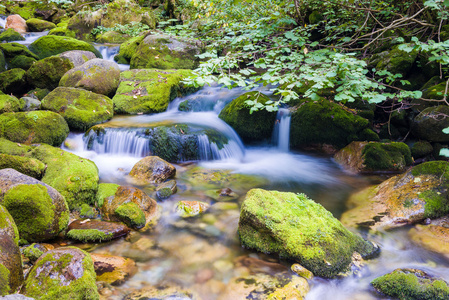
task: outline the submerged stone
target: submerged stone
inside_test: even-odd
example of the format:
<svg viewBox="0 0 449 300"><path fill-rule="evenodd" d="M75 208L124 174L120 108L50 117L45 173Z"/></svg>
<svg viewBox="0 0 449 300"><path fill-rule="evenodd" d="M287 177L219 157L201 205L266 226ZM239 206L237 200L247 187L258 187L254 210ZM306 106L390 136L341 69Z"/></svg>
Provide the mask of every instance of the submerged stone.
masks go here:
<svg viewBox="0 0 449 300"><path fill-rule="evenodd" d="M182 217L186 218L187 217L192 217L200 214L205 212L210 206L208 203L197 201L179 201L177 204L176 208L176 212Z"/></svg>
<svg viewBox="0 0 449 300"><path fill-rule="evenodd" d="M131 259L117 256L101 254L91 254L92 259L94 264L95 271L97 276L96 280L106 282L113 285L121 285L131 277L137 272L137 267L135 262Z"/></svg>
<svg viewBox="0 0 449 300"><path fill-rule="evenodd" d="M322 206L309 199L303 194L299 194L253 189L248 192L242 205L238 230L241 243L246 247L267 253L278 253L280 257L291 259L296 261L318 276L325 277L334 277L339 273L348 270L351 263L354 251L361 254L363 258L369 258L377 255L379 249L374 245L349 231Z"/></svg>
<svg viewBox="0 0 449 300"><path fill-rule="evenodd" d="M432 220L429 225L423 225L417 224L414 228L410 229L409 234L412 241L416 244L428 250L442 255L449 259L449 216L444 217L439 219Z"/></svg>
<svg viewBox="0 0 449 300"><path fill-rule="evenodd" d="M137 181L143 184L154 183L160 183L166 180L175 176L176 172L176 168L171 164L160 158L156 156L149 156L145 157L135 164L129 174L129 176L133 177Z"/></svg>
<svg viewBox="0 0 449 300"><path fill-rule="evenodd" d="M162 299L191 300L198 300L200 299L191 292L183 289L179 287L169 286L157 286L153 287L147 287L133 292L123 298L123 300L128 300L151 299Z"/></svg>

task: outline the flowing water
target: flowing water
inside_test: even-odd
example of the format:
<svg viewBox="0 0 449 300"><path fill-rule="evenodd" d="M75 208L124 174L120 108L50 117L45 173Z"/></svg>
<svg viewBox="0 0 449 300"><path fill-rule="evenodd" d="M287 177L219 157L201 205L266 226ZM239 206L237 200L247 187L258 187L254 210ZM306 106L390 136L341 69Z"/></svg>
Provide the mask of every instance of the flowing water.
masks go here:
<svg viewBox="0 0 449 300"><path fill-rule="evenodd" d="M123 285L114 289L107 298L119 299L131 291L152 285L173 284L195 292L202 299L221 299L231 278L247 274L235 265L243 256L278 262L276 258L243 249L238 241L237 230L240 206L246 192L255 183L242 181L212 187L191 182L188 173L190 169L198 165L205 168L230 170L234 173L253 175L264 180L258 185L263 188L294 192L304 192L311 198L320 203L338 218L345 209L345 201L351 193L373 183L379 183L379 178L353 176L345 173L329 158L318 157L289 151L288 142L290 113L286 108L279 111L272 145L265 145L248 147L243 144L237 134L225 123L218 118L218 114L225 104L244 92L240 90L227 90L215 85L203 89L189 96L175 99L166 112L152 115L119 116L107 123L103 139L99 139L91 132L87 134L71 134L69 140L78 147L72 152L97 162L102 182L113 182L124 185L131 184L126 174L139 159L151 152L151 139L142 133L145 128L162 125L188 124L194 127L214 130L228 139L228 148L212 150L214 142L199 134L198 147L208 149L199 161L177 163L177 174L178 192L167 200L158 203L162 208L162 216L154 230L141 235L139 242L132 243L128 240L122 240L99 246L93 252L131 257L136 260L139 269L138 273ZM342 279L328 280L316 278L311 281L311 289L306 300L384 299L374 293L369 283L373 279L399 267L417 267L439 277L449 279L448 263L439 256L416 247L408 241L406 230L399 230L370 238L383 248L380 257L368 262L357 275ZM212 204L211 209L202 216L184 220L175 213L175 204L181 200L203 201ZM229 187L240 196L228 204L218 203L207 195L209 190ZM194 111L184 112L178 110L179 105L187 101ZM154 196L154 186L141 187L150 195ZM262 92L272 96L267 88L262 88ZM288 261L279 263L289 266Z"/></svg>
<svg viewBox="0 0 449 300"><path fill-rule="evenodd" d="M95 47L101 54L103 59L115 62L114 60L114 56L118 54L120 46L114 45L106 46L102 44L97 44L99 45L95 45ZM127 70L129 69L129 65L125 64L118 64L121 71Z"/></svg>
<svg viewBox="0 0 449 300"><path fill-rule="evenodd" d="M5 28L6 22L6 16L0 16L0 28Z"/></svg>

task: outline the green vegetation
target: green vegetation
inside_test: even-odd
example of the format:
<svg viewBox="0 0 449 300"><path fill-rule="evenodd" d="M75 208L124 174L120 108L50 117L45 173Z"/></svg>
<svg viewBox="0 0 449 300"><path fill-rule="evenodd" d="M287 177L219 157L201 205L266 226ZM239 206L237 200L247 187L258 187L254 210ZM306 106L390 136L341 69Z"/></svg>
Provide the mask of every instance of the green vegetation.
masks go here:
<svg viewBox="0 0 449 300"><path fill-rule="evenodd" d="M73 229L69 231L68 231L66 235L68 238L85 243L94 242L102 242L111 240L113 236L113 233L111 233L107 234L99 230L95 229Z"/></svg>
<svg viewBox="0 0 449 300"><path fill-rule="evenodd" d="M144 213L137 204L132 202L128 202L121 205L116 208L114 212L115 212L116 216L131 228L138 229L142 228L145 226L146 222L146 218Z"/></svg>

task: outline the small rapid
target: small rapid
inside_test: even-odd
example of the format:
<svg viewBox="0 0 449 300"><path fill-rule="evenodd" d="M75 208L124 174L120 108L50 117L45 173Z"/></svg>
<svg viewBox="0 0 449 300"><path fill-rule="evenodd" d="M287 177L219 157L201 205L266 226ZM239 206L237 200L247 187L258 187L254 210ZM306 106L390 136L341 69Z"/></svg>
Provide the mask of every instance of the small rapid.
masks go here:
<svg viewBox="0 0 449 300"><path fill-rule="evenodd" d="M99 51L102 56L102 58L106 60L115 62L114 57L118 54L120 46L112 46L98 45L94 45L97 50ZM127 64L118 64L121 71L129 70L130 66Z"/></svg>
<svg viewBox="0 0 449 300"><path fill-rule="evenodd" d="M6 22L6 16L1 16L0 14L0 26L1 28L5 28Z"/></svg>

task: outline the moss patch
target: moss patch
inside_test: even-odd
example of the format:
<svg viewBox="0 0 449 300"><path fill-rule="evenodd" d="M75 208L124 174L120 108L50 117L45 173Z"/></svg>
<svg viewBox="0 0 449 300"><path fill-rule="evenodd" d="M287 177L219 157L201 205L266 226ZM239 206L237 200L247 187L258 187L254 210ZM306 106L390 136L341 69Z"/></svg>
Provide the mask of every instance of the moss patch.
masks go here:
<svg viewBox="0 0 449 300"><path fill-rule="evenodd" d="M74 67L73 63L67 58L56 56L52 56L40 60L35 63L28 69L27 73L27 77L30 83L32 83L35 87L52 89L56 88L59 84L60 80L65 73Z"/></svg>
<svg viewBox="0 0 449 300"><path fill-rule="evenodd" d="M45 172L46 168L45 164L38 160L33 158L17 156L16 155L0 154L0 169L11 168L16 170L23 174L33 177L37 179L41 179Z"/></svg>
<svg viewBox="0 0 449 300"><path fill-rule="evenodd" d="M17 32L12 28L9 28L7 29L1 33L0 34L0 42L4 41L8 42L15 41L22 41L26 39L21 35L21 34Z"/></svg>
<svg viewBox="0 0 449 300"><path fill-rule="evenodd" d="M142 228L145 226L146 222L146 218L144 213L139 207L136 203L130 202L118 206L115 210L115 214L127 225L131 228L138 229Z"/></svg>
<svg viewBox="0 0 449 300"><path fill-rule="evenodd" d="M25 105L25 101L23 99L19 99L13 96L9 95L0 95L0 114L7 112L17 112L23 109Z"/></svg>
<svg viewBox="0 0 449 300"><path fill-rule="evenodd" d="M41 59L54 55L62 53L66 51L75 50L81 50L90 51L94 53L97 57L102 58L101 54L89 43L65 36L60 36L48 35L40 38L30 44L29 49L34 53Z"/></svg>
<svg viewBox="0 0 449 300"><path fill-rule="evenodd" d="M96 203L98 207L104 206L103 205L103 203L106 198L113 197L120 186L121 185L110 183L100 183L98 186L98 191L96 195Z"/></svg>
<svg viewBox="0 0 449 300"><path fill-rule="evenodd" d="M84 243L95 242L102 242L111 240L113 238L113 234L111 233L107 234L99 230L95 229L71 229L66 235L68 238L79 241Z"/></svg>

